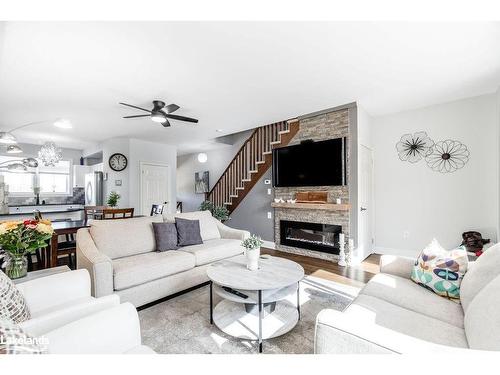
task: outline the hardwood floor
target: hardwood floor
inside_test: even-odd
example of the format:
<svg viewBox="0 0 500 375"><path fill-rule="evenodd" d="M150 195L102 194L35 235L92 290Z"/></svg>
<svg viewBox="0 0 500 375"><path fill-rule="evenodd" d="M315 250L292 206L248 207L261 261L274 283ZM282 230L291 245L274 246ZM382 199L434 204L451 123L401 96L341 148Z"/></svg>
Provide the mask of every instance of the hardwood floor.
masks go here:
<svg viewBox="0 0 500 375"><path fill-rule="evenodd" d="M362 287L375 275L379 272L379 263L380 255L376 254L372 254L360 264L356 266L342 267L330 261L304 256L292 254L267 248L262 248L262 254L267 254L292 260L302 265L306 274L325 279L356 287Z"/></svg>

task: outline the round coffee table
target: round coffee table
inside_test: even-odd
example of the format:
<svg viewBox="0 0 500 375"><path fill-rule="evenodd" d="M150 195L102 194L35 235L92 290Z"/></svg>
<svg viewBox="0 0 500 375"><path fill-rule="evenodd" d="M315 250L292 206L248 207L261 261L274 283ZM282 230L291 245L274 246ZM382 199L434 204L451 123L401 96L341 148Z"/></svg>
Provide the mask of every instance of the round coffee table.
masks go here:
<svg viewBox="0 0 500 375"><path fill-rule="evenodd" d="M304 269L299 264L286 259L264 255L259 260L259 270L251 271L246 268L246 257L242 255L214 263L208 267L207 274L210 280L210 318L211 324L215 323L219 329L229 335L243 339L258 340L259 346L259 352L262 352L262 340L285 334L295 326L300 318L299 284L304 276ZM222 298L222 301L213 307L213 292ZM296 304L294 300L296 294Z"/></svg>

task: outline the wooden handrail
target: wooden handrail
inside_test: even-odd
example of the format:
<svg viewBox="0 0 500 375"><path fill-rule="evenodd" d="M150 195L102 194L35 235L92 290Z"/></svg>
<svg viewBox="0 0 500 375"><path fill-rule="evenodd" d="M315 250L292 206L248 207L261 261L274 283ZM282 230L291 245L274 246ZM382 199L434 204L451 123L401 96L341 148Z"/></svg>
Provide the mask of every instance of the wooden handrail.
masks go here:
<svg viewBox="0 0 500 375"><path fill-rule="evenodd" d="M240 147L233 158L212 188L206 195L205 199L211 201L218 206L232 203L234 197L238 202L240 194L246 195L246 181L255 179L254 174L258 171L257 175L260 175L259 167L262 163L266 163L266 168L269 168L270 152L276 142L280 142L282 131L290 128L290 124L297 122L299 120L294 119L270 124L254 129L251 134ZM236 207L231 204L231 211ZM254 182L249 184L253 186Z"/></svg>

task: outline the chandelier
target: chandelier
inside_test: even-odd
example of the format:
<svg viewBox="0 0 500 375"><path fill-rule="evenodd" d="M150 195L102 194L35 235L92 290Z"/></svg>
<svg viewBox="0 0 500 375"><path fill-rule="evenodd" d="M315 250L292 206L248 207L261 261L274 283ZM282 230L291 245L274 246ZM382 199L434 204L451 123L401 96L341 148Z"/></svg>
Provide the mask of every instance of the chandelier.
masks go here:
<svg viewBox="0 0 500 375"><path fill-rule="evenodd" d="M54 167L62 158L62 154L61 150L57 147L55 143L51 142L46 142L41 148L38 153L38 157L42 162L46 166L50 166Z"/></svg>

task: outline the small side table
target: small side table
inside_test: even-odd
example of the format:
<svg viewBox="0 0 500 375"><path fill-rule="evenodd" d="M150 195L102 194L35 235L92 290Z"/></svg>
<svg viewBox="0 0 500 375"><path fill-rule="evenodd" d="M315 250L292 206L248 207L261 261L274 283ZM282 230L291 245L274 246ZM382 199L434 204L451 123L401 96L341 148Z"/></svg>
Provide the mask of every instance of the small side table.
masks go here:
<svg viewBox="0 0 500 375"><path fill-rule="evenodd" d="M60 266L58 267L50 268L29 272L28 272L27 276L19 279L15 279L11 281L15 284L18 284L44 277L48 276L65 272L71 271L71 269L67 266Z"/></svg>

